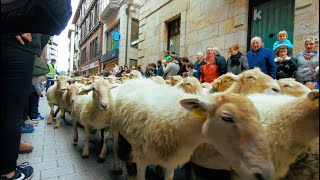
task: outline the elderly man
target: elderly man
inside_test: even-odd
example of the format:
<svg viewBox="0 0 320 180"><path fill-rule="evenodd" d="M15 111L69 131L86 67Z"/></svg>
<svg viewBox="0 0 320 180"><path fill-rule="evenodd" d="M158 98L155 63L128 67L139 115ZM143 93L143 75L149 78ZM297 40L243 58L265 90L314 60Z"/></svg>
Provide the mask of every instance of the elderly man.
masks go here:
<svg viewBox="0 0 320 180"><path fill-rule="evenodd" d="M224 69L225 71L225 67L226 63L225 62L221 62L215 59L215 56L213 52L213 48L209 46L206 50L206 56L204 59L205 64L201 66L201 70L200 81L202 83L206 82L210 83L212 82L221 75L223 74L223 71L220 70Z"/></svg>
<svg viewBox="0 0 320 180"><path fill-rule="evenodd" d="M270 76L274 79L276 79L276 65L274 59L274 55L271 49L265 48L262 47L262 40L260 37L256 36L257 37L252 38L251 42L252 50L251 50L247 53L247 57L249 65L249 68L252 69L255 67L259 67L261 70L261 71Z"/></svg>
<svg viewBox="0 0 320 180"><path fill-rule="evenodd" d="M198 74L198 79L200 79L201 72L200 69L201 71L201 66L205 64L203 54L202 52L198 52L196 55L196 59L198 60L194 63L194 69L197 70Z"/></svg>

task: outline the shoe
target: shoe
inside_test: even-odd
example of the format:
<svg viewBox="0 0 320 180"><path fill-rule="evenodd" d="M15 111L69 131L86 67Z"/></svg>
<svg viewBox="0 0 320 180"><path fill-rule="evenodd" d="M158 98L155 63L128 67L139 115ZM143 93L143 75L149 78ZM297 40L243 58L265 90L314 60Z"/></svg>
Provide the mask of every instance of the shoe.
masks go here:
<svg viewBox="0 0 320 180"><path fill-rule="evenodd" d="M25 121L25 124L28 125L37 125L38 123L38 121L34 121L30 119L29 119Z"/></svg>
<svg viewBox="0 0 320 180"><path fill-rule="evenodd" d="M33 133L35 130L32 125L27 125L27 124L21 127L21 133Z"/></svg>
<svg viewBox="0 0 320 180"><path fill-rule="evenodd" d="M19 154L23 154L32 152L33 148L32 146L24 143L20 142L19 150Z"/></svg>
<svg viewBox="0 0 320 180"><path fill-rule="evenodd" d="M44 120L44 117L40 115L38 115L38 117L31 120L35 121Z"/></svg>
<svg viewBox="0 0 320 180"><path fill-rule="evenodd" d="M15 175L13 177L9 178L5 177L6 176L1 176L1 180L30 180L32 178L34 170L33 171L33 167L29 166L28 167L29 163L28 162L24 162L26 163L23 163L18 166L17 167L15 171Z"/></svg>

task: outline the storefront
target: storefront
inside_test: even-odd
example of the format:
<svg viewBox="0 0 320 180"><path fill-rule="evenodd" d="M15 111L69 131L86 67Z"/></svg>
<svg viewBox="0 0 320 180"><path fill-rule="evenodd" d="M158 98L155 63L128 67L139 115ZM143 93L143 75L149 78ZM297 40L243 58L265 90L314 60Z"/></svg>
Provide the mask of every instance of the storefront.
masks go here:
<svg viewBox="0 0 320 180"><path fill-rule="evenodd" d="M115 49L117 50L112 50L105 54L101 57L102 69L108 68L107 69L110 71L112 71L114 66L113 65L114 63L118 63L119 49Z"/></svg>
<svg viewBox="0 0 320 180"><path fill-rule="evenodd" d="M99 72L100 64L99 60L98 60L94 62L82 67L81 68L82 75L95 74L97 75Z"/></svg>

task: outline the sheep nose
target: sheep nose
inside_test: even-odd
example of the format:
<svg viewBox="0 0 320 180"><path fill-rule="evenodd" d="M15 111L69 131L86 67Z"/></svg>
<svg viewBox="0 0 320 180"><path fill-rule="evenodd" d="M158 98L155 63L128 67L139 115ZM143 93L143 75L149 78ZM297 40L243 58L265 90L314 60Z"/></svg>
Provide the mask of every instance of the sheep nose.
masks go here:
<svg viewBox="0 0 320 180"><path fill-rule="evenodd" d="M74 101L74 99L69 100L71 101L72 104Z"/></svg>
<svg viewBox="0 0 320 180"><path fill-rule="evenodd" d="M266 180L261 173L255 173L254 176L256 180Z"/></svg>
<svg viewBox="0 0 320 180"><path fill-rule="evenodd" d="M108 105L106 104L101 104L101 106L103 109L107 109Z"/></svg>

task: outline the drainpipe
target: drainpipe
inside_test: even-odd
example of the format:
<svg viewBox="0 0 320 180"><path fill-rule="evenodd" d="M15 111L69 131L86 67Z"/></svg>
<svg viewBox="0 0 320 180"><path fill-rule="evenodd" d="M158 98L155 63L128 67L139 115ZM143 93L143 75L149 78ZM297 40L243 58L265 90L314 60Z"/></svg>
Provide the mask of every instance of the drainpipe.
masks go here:
<svg viewBox="0 0 320 180"><path fill-rule="evenodd" d="M129 9L131 5L131 3L127 1L126 16L127 14L127 20L126 24L127 22L126 35L126 39L125 54L125 65L129 66L128 65L128 59L127 61L128 53L128 32L129 26L128 28L129 24L129 11L130 11Z"/></svg>

